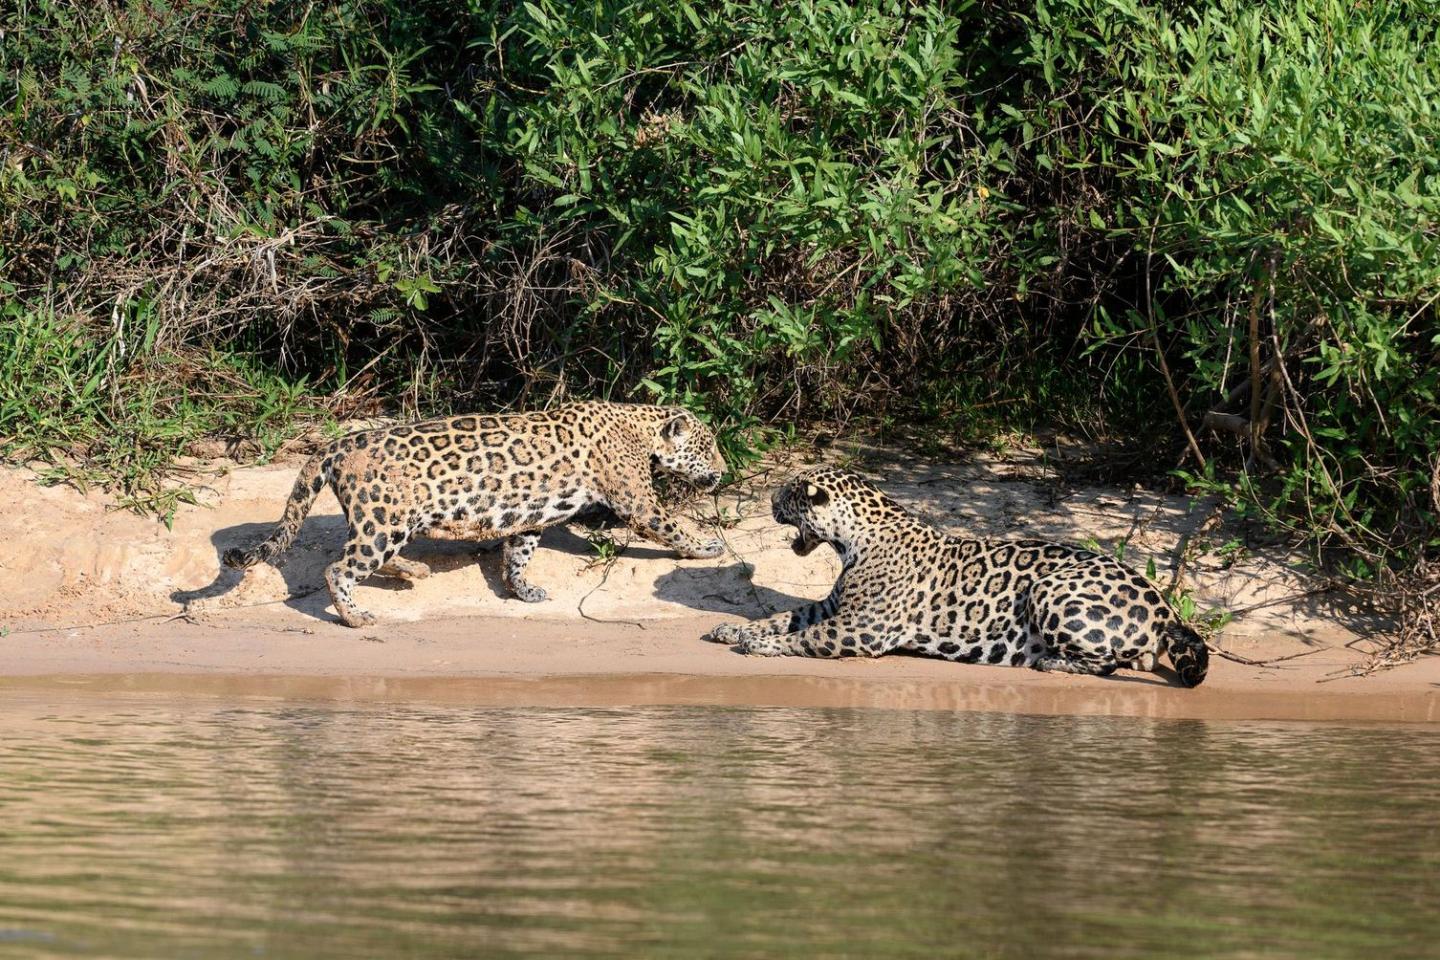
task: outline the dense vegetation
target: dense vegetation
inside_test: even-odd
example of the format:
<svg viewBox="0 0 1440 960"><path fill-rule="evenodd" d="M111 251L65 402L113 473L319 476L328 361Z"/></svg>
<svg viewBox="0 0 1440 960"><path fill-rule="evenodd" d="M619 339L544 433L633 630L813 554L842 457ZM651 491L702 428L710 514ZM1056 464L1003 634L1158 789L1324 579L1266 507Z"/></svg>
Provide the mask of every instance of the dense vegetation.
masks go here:
<svg viewBox="0 0 1440 960"><path fill-rule="evenodd" d="M558 394L680 400L725 427L731 455L743 458L770 426L855 416L923 423L966 440L1046 424L1169 445L1195 485L1229 490L1236 503L1300 533L1351 576L1420 572L1437 545L1440 249L1440 17L1422 0L936 2L807 0L714 2L355 0L309 3L16 0L0 17L0 437L9 455L62 461L65 471L146 495L157 470L199 434L251 434L270 444L305 413L423 412L545 402Z"/></svg>

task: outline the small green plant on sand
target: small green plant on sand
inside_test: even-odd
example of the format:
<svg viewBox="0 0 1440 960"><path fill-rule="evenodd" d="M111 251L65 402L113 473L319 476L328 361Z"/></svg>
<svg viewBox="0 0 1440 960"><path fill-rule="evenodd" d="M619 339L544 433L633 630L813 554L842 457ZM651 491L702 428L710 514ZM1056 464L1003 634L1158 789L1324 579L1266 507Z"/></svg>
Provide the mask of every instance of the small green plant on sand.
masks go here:
<svg viewBox="0 0 1440 960"><path fill-rule="evenodd" d="M611 564L617 560L623 548L608 532L596 530L589 534L587 541L594 555L587 565L591 566Z"/></svg>

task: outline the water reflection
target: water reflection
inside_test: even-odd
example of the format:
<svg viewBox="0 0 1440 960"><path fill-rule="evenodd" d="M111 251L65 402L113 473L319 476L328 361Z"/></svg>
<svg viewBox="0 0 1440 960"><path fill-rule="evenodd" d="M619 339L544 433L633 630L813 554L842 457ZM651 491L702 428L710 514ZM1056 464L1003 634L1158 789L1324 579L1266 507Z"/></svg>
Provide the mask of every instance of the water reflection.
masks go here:
<svg viewBox="0 0 1440 960"><path fill-rule="evenodd" d="M938 957L1155 956L1434 957L1440 835L1434 816L1440 737L1426 729L836 710L343 708L79 699L60 706L15 697L0 708L0 956L760 956Z"/></svg>

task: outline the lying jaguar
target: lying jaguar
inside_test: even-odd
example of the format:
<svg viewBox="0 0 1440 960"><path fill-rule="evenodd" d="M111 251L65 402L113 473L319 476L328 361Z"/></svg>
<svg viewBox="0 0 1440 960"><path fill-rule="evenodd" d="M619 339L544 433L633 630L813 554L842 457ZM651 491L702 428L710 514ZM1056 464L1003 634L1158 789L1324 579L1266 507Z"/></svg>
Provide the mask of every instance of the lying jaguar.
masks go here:
<svg viewBox="0 0 1440 960"><path fill-rule="evenodd" d="M969 539L952 537L920 520L867 481L846 471L817 467L791 479L772 496L774 519L797 528L793 549L803 557L821 543L830 543L841 556L843 571L827 599L800 609L744 625L725 624L712 630L705 639L737 645L746 654L826 657L873 656L900 649L964 662L998 664L1106 676L1120 667L1153 670L1162 651L1168 655L1182 684L1195 687L1207 676L1208 651L1201 637L1181 623L1149 581L1114 559L1082 548L1038 540Z"/></svg>
<svg viewBox="0 0 1440 960"><path fill-rule="evenodd" d="M317 494L328 484L335 493L350 527L343 558L327 568L325 577L338 617L353 628L375 622L373 616L356 605L351 594L355 584L375 572L416 580L430 575L427 565L398 556L401 548L419 534L464 539L504 538L504 581L517 598L531 603L546 600L546 590L527 582L523 574L544 528L564 522L587 508L607 507L645 538L673 548L684 558L711 558L724 552L720 539L701 541L686 533L661 505L654 489L652 470L675 475L706 490L714 489L726 468L712 432L692 414L678 407L583 401L540 412L488 416L470 415L357 432L331 443L302 467L278 526L266 540L249 550L230 549L222 557L226 567L244 568L274 558L290 547Z"/></svg>

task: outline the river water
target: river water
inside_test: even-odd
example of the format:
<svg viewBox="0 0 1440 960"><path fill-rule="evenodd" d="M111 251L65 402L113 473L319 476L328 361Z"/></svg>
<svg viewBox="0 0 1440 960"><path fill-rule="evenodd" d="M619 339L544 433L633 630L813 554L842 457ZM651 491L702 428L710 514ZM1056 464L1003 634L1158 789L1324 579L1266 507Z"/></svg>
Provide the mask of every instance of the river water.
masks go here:
<svg viewBox="0 0 1440 960"><path fill-rule="evenodd" d="M31 696L10 692L0 704L0 957L927 957L1290 957L1437 958L1440 950L1440 728L1191 721L866 710L695 708L527 709Z"/></svg>

